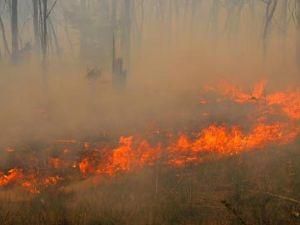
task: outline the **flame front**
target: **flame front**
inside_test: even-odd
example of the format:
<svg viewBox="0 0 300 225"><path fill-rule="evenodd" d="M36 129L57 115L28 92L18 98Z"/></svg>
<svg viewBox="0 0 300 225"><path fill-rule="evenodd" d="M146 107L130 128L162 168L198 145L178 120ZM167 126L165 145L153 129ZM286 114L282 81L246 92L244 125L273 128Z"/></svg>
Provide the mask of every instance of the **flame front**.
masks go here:
<svg viewBox="0 0 300 225"><path fill-rule="evenodd" d="M196 165L216 158L234 155L249 151L262 149L274 145L281 145L290 143L299 137L300 131L298 124L300 117L300 90L293 91L279 92L267 94L265 88L266 83L263 81L256 84L249 94L234 86L223 82L218 88L210 88L238 104L250 103L259 112L263 111L263 121L258 118L253 118L246 124L253 124L249 126L229 125L214 123L195 132L168 133L164 135L159 132L155 132L150 136L135 135L131 136L123 136L119 138L119 143L115 146L110 143L98 146L93 143L70 140L57 140L54 145L63 145L61 153L48 159L48 172L43 174L15 167L6 173L0 173L0 187L7 188L13 186L19 186L34 194L40 193L43 189L59 185L62 181L71 178L70 172L80 175L82 180L92 175L109 177L113 177L119 174L136 171L159 164L171 167L179 168L190 165ZM285 118L270 122L266 119L275 114ZM69 154L77 151L71 147L75 145L79 153L77 158L68 158ZM5 150L8 154L15 154L16 150L10 147ZM210 104L208 100L202 99L201 105ZM162 135L156 139L155 135ZM219 99L217 104L221 104Z"/></svg>
<svg viewBox="0 0 300 225"><path fill-rule="evenodd" d="M261 81L254 86L252 92L248 93L243 91L239 88L233 85L226 82L222 82L216 87L210 87L206 89L216 91L224 96L229 98L238 103L242 104L251 102L254 103L262 103L263 106L270 108L270 107L275 106L290 119L296 120L300 120L300 90L298 89L286 91L272 93L264 96L266 83L265 81Z"/></svg>

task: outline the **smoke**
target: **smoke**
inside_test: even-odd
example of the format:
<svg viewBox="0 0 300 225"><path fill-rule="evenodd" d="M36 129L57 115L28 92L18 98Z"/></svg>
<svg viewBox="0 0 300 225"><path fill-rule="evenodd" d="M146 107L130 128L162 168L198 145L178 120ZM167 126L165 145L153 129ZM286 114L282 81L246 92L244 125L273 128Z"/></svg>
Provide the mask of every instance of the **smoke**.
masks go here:
<svg viewBox="0 0 300 225"><path fill-rule="evenodd" d="M237 12L230 17L227 10L220 7L218 16L210 12L210 3L205 3L194 12L190 9L185 12L179 11L177 15L173 15L165 8L165 18L153 17L151 9L153 3L147 2L144 7L145 18L144 25L133 24L130 68L126 88L117 91L113 85L109 56L103 60L103 55L112 50L103 49L106 53L93 55L95 50L90 46L85 49L88 57L79 59L76 55L79 51L78 40L78 31L83 29L84 23L75 29L70 26L68 35L59 29L58 36L60 47L66 51L59 57L49 55L47 69L43 67L34 55L26 56L23 63L15 66L8 63L1 63L0 101L2 108L0 114L0 122L2 126L1 143L5 144L33 140L49 140L63 138L85 138L110 133L115 136L140 132L157 126L179 128L200 120L197 106L202 87L211 84L215 84L221 80L229 80L248 89L259 80L267 80L269 90L282 89L299 84L295 47L296 38L294 28L290 28L284 40L275 22L269 37L267 50L263 52L261 36L263 24L264 7L259 4L256 8L258 17L253 19L247 7L239 17ZM72 17L68 17L75 4L70 7L58 8L53 15L54 23L61 19L60 13L64 12L68 23ZM102 76L97 80L87 80L87 72L89 67L103 68ZM107 43L107 37L103 33L100 44ZM26 16L27 11L22 11L22 18ZM90 16L96 21L97 16ZM69 49L72 43L73 52ZM24 36L24 41L30 37ZM90 32L88 27L86 33Z"/></svg>

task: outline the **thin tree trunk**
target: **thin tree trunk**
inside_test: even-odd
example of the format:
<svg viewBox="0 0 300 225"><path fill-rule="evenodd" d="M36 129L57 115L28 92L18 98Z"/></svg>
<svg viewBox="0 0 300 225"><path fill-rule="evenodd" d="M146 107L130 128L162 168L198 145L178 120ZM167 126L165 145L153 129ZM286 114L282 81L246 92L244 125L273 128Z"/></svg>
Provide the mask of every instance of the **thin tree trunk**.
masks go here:
<svg viewBox="0 0 300 225"><path fill-rule="evenodd" d="M43 18L41 26L42 26L42 46L43 60L44 64L46 62L48 42L47 18L48 10L48 0L43 0L43 13L42 18Z"/></svg>
<svg viewBox="0 0 300 225"><path fill-rule="evenodd" d="M117 0L112 0L112 7L111 20L111 24L113 31L116 27L117 13Z"/></svg>
<svg viewBox="0 0 300 225"><path fill-rule="evenodd" d="M18 23L18 0L12 0L11 5L11 23L12 41L12 58L13 62L16 62L18 58L19 45L18 40L19 36Z"/></svg>
<svg viewBox="0 0 300 225"><path fill-rule="evenodd" d="M5 28L1 15L0 18L0 26L2 33L2 37L5 50L5 52L7 55L11 55L10 54L9 46L7 41Z"/></svg>
<svg viewBox="0 0 300 225"><path fill-rule="evenodd" d="M61 48L60 47L58 38L56 33L55 28L50 18L49 19L49 23L53 37L54 42L57 55L59 56L61 52Z"/></svg>
<svg viewBox="0 0 300 225"><path fill-rule="evenodd" d="M86 54L87 43L86 40L86 35L84 25L86 23L87 11L87 5L86 0L80 0L81 11L80 14L81 19L80 30L80 57L85 58Z"/></svg>
<svg viewBox="0 0 300 225"><path fill-rule="evenodd" d="M191 24L190 22L191 30L191 35L193 36L195 33L194 29L196 24L197 24L197 16L198 16L197 14L199 10L200 6L202 2L202 0L192 0L191 7Z"/></svg>
<svg viewBox="0 0 300 225"><path fill-rule="evenodd" d="M267 49L268 39L272 24L272 20L277 6L278 0L269 0L267 3L266 9L265 20L264 28L263 33L263 46L264 56L265 54Z"/></svg>
<svg viewBox="0 0 300 225"><path fill-rule="evenodd" d="M34 33L35 49L38 49L39 47L39 4L38 6L39 2L38 0L32 0L33 8L33 23Z"/></svg>
<svg viewBox="0 0 300 225"><path fill-rule="evenodd" d="M288 9L289 11L288 6L288 0L282 0L282 21L283 19L282 26L282 32L284 37L286 37L288 29Z"/></svg>
<svg viewBox="0 0 300 225"><path fill-rule="evenodd" d="M131 14L132 4L132 0L125 0L124 3L124 30L123 43L126 66L128 71L130 70L130 65L131 51L130 53L131 47Z"/></svg>
<svg viewBox="0 0 300 225"><path fill-rule="evenodd" d="M297 32L297 42L296 46L298 47L296 47L297 53L297 58L296 56L297 63L300 69L299 57L300 59L300 0L296 0L296 16Z"/></svg>
<svg viewBox="0 0 300 225"><path fill-rule="evenodd" d="M280 46L282 50L281 59L282 63L285 64L286 62L287 42L288 24L288 10L289 12L288 5L288 0L281 0L281 18L282 24L281 22L280 39Z"/></svg>
<svg viewBox="0 0 300 225"><path fill-rule="evenodd" d="M218 0L213 0L213 1L210 12L210 28L212 32L212 34L216 36L217 38L218 32L219 17L220 5L220 1Z"/></svg>

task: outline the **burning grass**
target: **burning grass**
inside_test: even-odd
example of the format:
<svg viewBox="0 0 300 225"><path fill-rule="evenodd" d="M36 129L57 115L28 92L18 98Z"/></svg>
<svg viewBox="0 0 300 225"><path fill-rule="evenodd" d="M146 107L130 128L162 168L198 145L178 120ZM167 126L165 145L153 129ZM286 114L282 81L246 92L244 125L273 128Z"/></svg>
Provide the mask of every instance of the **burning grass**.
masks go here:
<svg viewBox="0 0 300 225"><path fill-rule="evenodd" d="M189 129L184 132L180 131L174 132L158 129L150 134L142 135L123 136L113 142L105 140L92 143L86 141L68 140L58 140L45 146L46 150L41 153L40 150L30 153L25 157L17 150L10 146L5 149L7 157L12 165L8 165L8 169L0 174L0 186L4 187L17 185L36 195L41 189L56 185L66 179L71 175L76 173L84 178L91 176L113 177L120 173L128 173L156 165L159 162L172 168L178 168L190 165L196 165L213 159L239 154L249 151L267 148L273 145L281 145L292 143L299 135L300 129L298 125L298 121L300 114L300 99L299 90L273 93L269 94L265 93L265 82L260 82L248 93L228 83L221 83L217 88L207 88L204 97L208 90L215 92L220 96L210 103L211 98L202 99L201 104L207 105L216 104L227 104L223 98L228 98L238 105L244 105L250 109L249 113L254 114L244 118L244 124L251 124L247 126L221 124L213 123L200 129ZM207 112L202 115L207 117Z"/></svg>
<svg viewBox="0 0 300 225"><path fill-rule="evenodd" d="M257 220L266 220L273 224L277 221L273 206L282 209L282 218L288 221L294 221L288 213L298 212L298 207L286 210L281 203L273 200L269 193L280 193L293 196L299 186L294 167L299 157L297 138L299 138L300 98L298 89L271 93L267 93L264 82L260 82L247 92L233 85L222 83L216 87L206 87L198 104L199 108L200 121L207 121L208 125L196 124L183 130L173 130L156 127L153 131L118 137L98 137L97 141L77 140L57 140L39 145L17 146L10 146L4 149L2 171L0 175L0 185L3 193L16 192L25 197L3 198L2 202L9 202L14 210L25 218L29 215L16 208L21 202L40 209L31 216L27 220L29 224L128 224L128 221L135 221L129 224L200 224L206 224L212 221L216 224L231 224L232 220L244 224L257 224ZM234 118L225 122L216 121L211 109L219 106L233 110L243 108L250 114L242 115L244 123L238 123L239 119ZM5 211L8 215L16 213L5 209L0 218L8 224L21 224L16 218L6 219ZM291 162L291 181L277 166L286 167L286 162ZM271 176L273 170L279 170L280 181ZM261 205L257 213L252 201ZM274 201L271 209L266 207L270 201ZM222 217L213 216L217 211ZM288 161L280 161L280 157L284 157ZM273 156L265 157L271 152ZM273 182L283 182L277 185Z"/></svg>
<svg viewBox="0 0 300 225"><path fill-rule="evenodd" d="M84 225L105 224L234 224L241 219L246 224L259 224L261 220L273 224L294 224L300 219L295 216L299 209L298 205L290 201L271 196L270 193L281 196L287 196L291 198L300 197L296 194L299 187L297 182L299 155L297 149L300 143L296 144L270 148L263 151L244 153L212 161L206 161L198 165L173 168L158 163L154 166L145 168L129 173L118 173L115 177L92 176L81 178L63 183L58 186L45 188L37 195L28 195L15 187L14 192L2 196L0 203L2 207L0 215L1 223L6 224L74 224ZM289 174L289 163L293 165ZM20 193L17 197L15 193Z"/></svg>

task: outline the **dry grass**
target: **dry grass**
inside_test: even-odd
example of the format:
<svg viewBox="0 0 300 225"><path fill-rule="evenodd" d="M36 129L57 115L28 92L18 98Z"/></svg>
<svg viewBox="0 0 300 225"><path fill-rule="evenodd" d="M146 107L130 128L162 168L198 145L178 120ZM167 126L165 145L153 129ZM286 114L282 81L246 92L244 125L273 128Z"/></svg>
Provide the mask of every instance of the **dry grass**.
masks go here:
<svg viewBox="0 0 300 225"><path fill-rule="evenodd" d="M96 183L93 178L75 183L65 184L59 188L48 190L39 195L28 198L28 194L21 194L20 190L1 191L0 218L0 224L7 225L38 225L42 224L61 225L118 225L122 224L135 225L187 225L210 224L214 225L239 224L265 224L276 225L289 224L294 225L300 222L299 212L300 208L299 204L288 199L279 198L278 195L299 200L300 176L300 155L298 149L299 143L287 147L270 149L265 151L248 153L218 161L178 170L162 167L147 168L134 174L121 174L117 177L112 179L103 179Z"/></svg>

